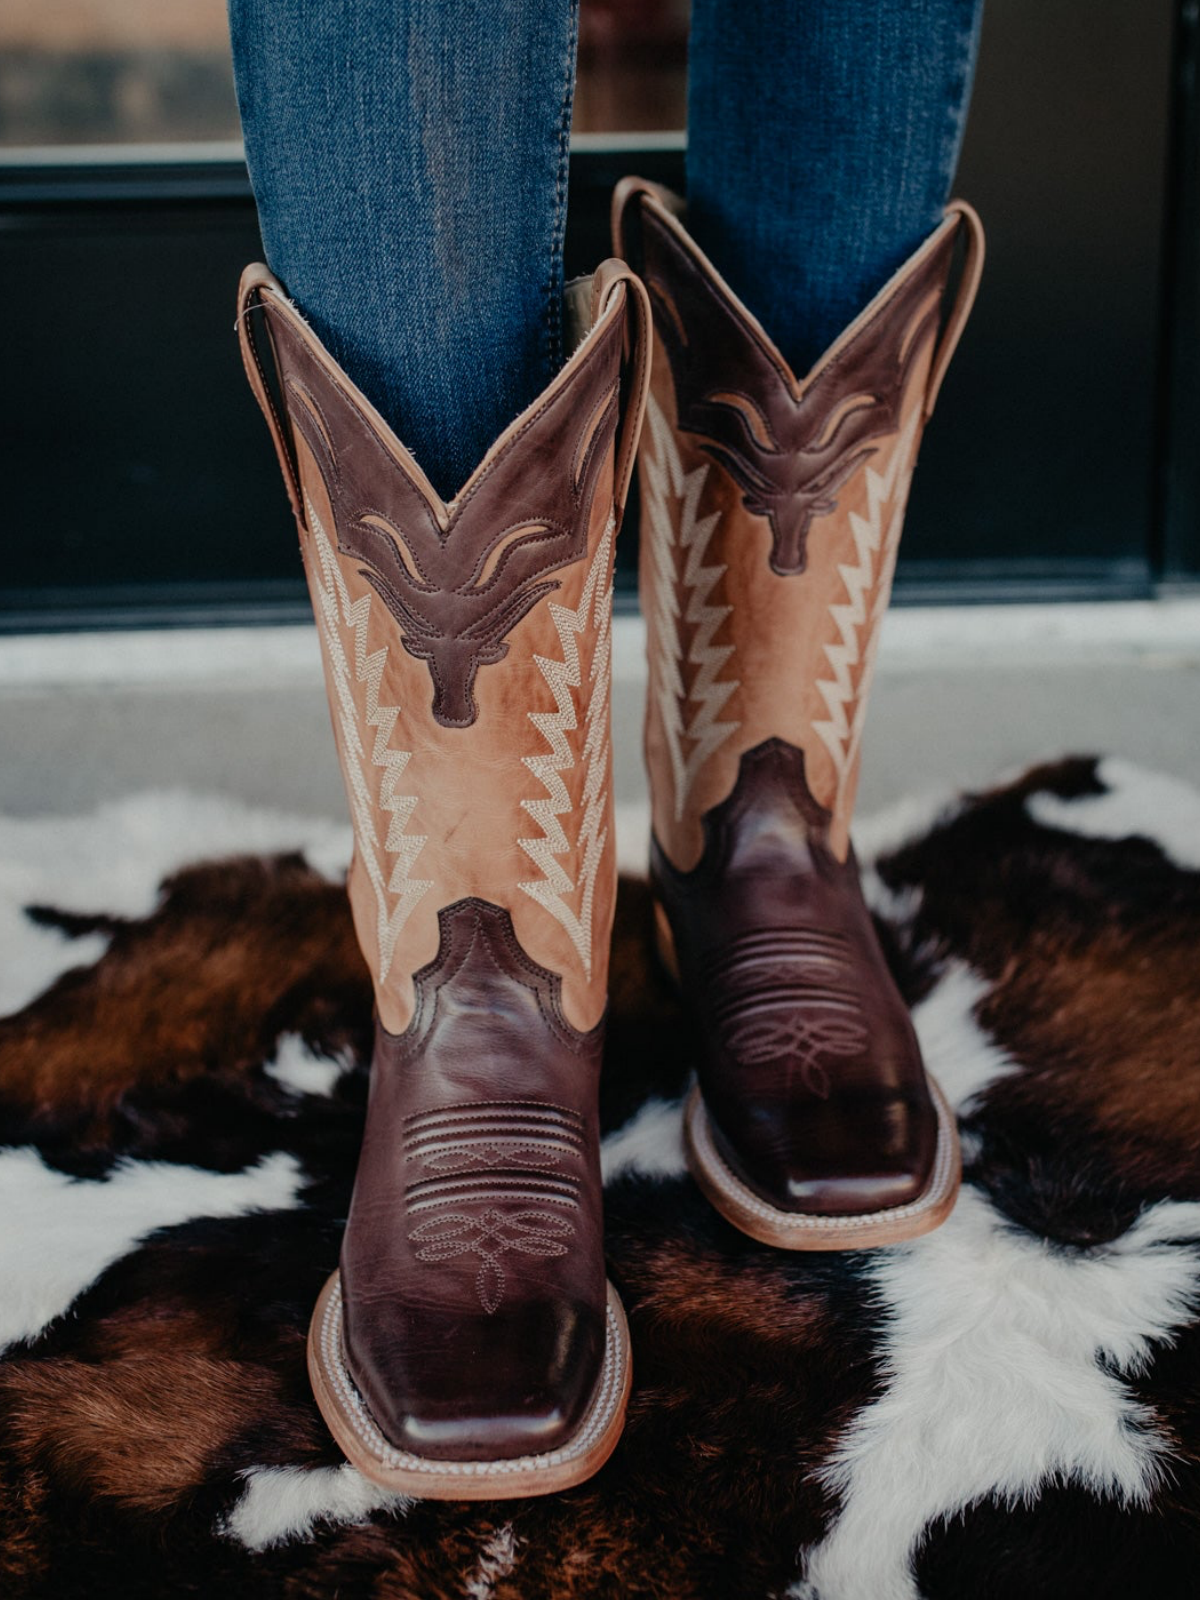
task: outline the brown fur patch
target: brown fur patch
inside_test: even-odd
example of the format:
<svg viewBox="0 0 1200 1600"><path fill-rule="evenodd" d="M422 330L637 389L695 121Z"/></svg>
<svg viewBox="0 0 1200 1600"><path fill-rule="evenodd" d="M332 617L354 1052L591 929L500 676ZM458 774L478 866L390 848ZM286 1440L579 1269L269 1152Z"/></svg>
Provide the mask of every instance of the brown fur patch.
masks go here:
<svg viewBox="0 0 1200 1600"><path fill-rule="evenodd" d="M344 890L327 882L296 856L271 859L246 858L185 868L163 883L159 908L142 922L65 918L75 933L111 926L111 947L93 966L73 969L18 1014L0 1020L0 1099L29 1113L83 1119L80 1137L89 1143L105 1138L108 1112L121 1097L137 1087L185 1082L200 1075L244 1073L271 1056L278 1033L289 1030L324 1039L332 1048L362 1039L371 1007L369 977L356 945Z"/></svg>
<svg viewBox="0 0 1200 1600"><path fill-rule="evenodd" d="M202 1485L215 1457L250 1415L277 1402L278 1383L273 1374L188 1348L172 1349L152 1338L147 1349L111 1355L99 1365L65 1358L11 1363L0 1369L0 1398L9 1402L4 1416L12 1450L76 1494L108 1501L126 1511L159 1512L173 1508Z"/></svg>
<svg viewBox="0 0 1200 1600"><path fill-rule="evenodd" d="M997 987L983 1011L982 1020L1028 1068L1006 1091L1011 1100L1048 1115L1086 1116L1106 1142L1136 1160L1138 1144L1153 1145L1155 1169L1169 1186L1194 1189L1200 1148L1200 1008L1197 1004L1197 957L1200 950L1200 920L1191 928L1175 926L1165 933L1148 931L1132 964L1128 932L1102 925L1084 949L1069 949L1052 938L1033 940Z"/></svg>

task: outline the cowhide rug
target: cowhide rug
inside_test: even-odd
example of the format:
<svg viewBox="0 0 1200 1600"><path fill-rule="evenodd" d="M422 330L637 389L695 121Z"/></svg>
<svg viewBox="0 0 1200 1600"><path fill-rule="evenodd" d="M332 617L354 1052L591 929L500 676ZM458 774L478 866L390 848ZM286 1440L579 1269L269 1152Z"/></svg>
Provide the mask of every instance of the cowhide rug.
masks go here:
<svg viewBox="0 0 1200 1600"><path fill-rule="evenodd" d="M620 901L604 1111L610 1269L632 1317L636 1380L625 1440L596 1480L558 1498L466 1506L407 1502L376 1490L338 1457L308 1396L303 1341L313 1299L336 1259L364 1105L370 998L339 881L347 830L186 796L142 796L76 821L0 821L0 1493L0 1595L25 1596L381 1597L818 1597L822 1600L967 1600L1200 1595L1200 795L1118 763L1078 759L940 809L908 807L862 835L868 886L930 1064L961 1116L968 1177L952 1219L931 1237L876 1253L803 1257L755 1246L713 1214L683 1171L678 1108L689 1068L685 1029L648 956L646 889L627 878Z"/></svg>

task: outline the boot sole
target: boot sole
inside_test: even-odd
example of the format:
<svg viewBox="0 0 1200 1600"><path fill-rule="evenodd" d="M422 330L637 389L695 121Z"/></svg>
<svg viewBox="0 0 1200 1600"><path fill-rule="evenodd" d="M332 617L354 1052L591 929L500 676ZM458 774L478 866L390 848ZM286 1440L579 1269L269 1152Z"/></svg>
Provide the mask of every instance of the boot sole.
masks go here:
<svg viewBox="0 0 1200 1600"><path fill-rule="evenodd" d="M622 1434L632 1375L630 1337L621 1301L611 1283L607 1287L606 1342L600 1377L588 1410L573 1439L551 1452L508 1459L459 1461L421 1457L391 1445L372 1417L345 1364L342 1339L342 1299L339 1273L335 1271L325 1284L313 1312L308 1335L308 1370L316 1401L329 1430L348 1460L367 1478L380 1486L415 1498L462 1501L527 1498L562 1491L588 1479L607 1461Z"/></svg>
<svg viewBox="0 0 1200 1600"><path fill-rule="evenodd" d="M938 1133L934 1162L926 1188L912 1202L859 1215L788 1212L763 1200L731 1169L716 1145L709 1116L698 1085L692 1090L684 1112L684 1141L689 1170L707 1199L727 1221L757 1242L792 1251L824 1251L875 1248L916 1238L939 1227L953 1209L961 1183L961 1154L955 1116L934 1078L926 1075L937 1113ZM662 902L654 900L656 950L663 968L678 987L680 975L671 929Z"/></svg>

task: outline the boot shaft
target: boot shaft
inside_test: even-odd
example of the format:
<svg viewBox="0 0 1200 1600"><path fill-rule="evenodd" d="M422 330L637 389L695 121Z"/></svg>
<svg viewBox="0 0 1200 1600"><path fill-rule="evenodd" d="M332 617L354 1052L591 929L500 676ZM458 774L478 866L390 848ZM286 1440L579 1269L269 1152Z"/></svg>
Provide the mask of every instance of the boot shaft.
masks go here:
<svg viewBox="0 0 1200 1600"><path fill-rule="evenodd" d="M675 866L694 867L703 849L702 815L732 792L743 754L776 737L803 751L810 793L830 815L829 840L839 861L847 854L863 726L880 624L888 602L911 475L924 427L975 293L982 257L982 233L975 212L960 202L806 376L797 379L765 332L687 236L679 201L641 180L626 180L613 204L618 245L633 250L650 295L654 327L651 391L641 457L642 523L640 586L647 620L650 677L645 741L656 839ZM966 241L966 258L948 317L945 302L959 240Z"/></svg>
<svg viewBox="0 0 1200 1600"><path fill-rule="evenodd" d="M239 330L248 375L269 422L293 507L321 644L331 713L356 839L348 886L359 940L373 975L380 1020L393 1035L408 1027L414 1007L413 975L439 956L439 910L474 899L506 911L523 952L561 979L563 1013L579 1029L591 1028L603 1012L615 882L609 698L613 553L645 395L641 359L644 296L626 267L611 262L596 275L583 313L586 335L563 371L499 439L456 497L445 503L386 423L334 363L264 267L248 268L241 286ZM269 347L277 380L274 394L261 355Z"/></svg>

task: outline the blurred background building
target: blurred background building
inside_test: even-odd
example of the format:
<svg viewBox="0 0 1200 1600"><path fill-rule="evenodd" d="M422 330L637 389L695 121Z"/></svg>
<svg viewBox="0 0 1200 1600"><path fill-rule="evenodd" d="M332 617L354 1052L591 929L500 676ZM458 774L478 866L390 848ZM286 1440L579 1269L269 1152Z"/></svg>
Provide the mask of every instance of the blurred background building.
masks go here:
<svg viewBox="0 0 1200 1600"><path fill-rule="evenodd" d="M223 0L7 0L0 12L0 144L16 147L238 140L239 132ZM582 132L673 129L683 127L688 0L588 0L582 9L575 127Z"/></svg>

